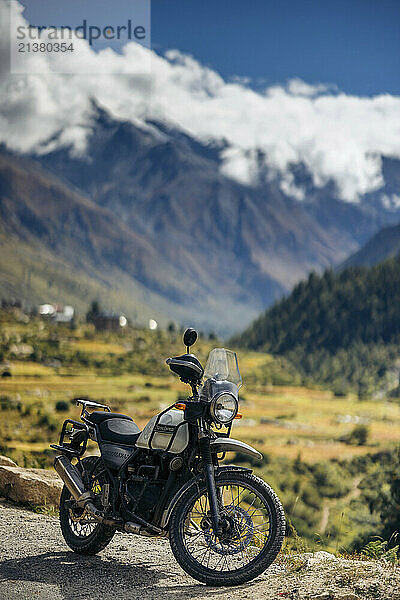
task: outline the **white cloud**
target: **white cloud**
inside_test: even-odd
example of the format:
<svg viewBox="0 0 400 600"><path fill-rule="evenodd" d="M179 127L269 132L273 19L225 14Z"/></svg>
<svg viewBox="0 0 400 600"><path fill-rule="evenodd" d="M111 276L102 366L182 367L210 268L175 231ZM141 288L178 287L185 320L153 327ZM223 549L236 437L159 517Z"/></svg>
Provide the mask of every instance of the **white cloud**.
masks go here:
<svg viewBox="0 0 400 600"><path fill-rule="evenodd" d="M315 97L322 94L330 92L337 91L337 87L333 85L329 84L315 84L311 85L298 78L294 78L288 82L287 89L290 94L296 96Z"/></svg>
<svg viewBox="0 0 400 600"><path fill-rule="evenodd" d="M282 191L288 196L295 198L296 200L303 201L305 198L305 193L303 189L295 185L295 183L293 174L290 172L283 172L280 186Z"/></svg>
<svg viewBox="0 0 400 600"><path fill-rule="evenodd" d="M388 210L390 210L397 211L400 207L400 196L396 194L389 195L385 194L383 194L381 198L382 205Z"/></svg>
<svg viewBox="0 0 400 600"><path fill-rule="evenodd" d="M251 184L257 180L258 159L256 148L262 149L269 169L282 174L282 188L301 200L304 191L296 189L289 170L290 164L302 161L311 173L315 185L320 186L334 179L342 199L356 202L361 194L379 188L382 184L381 154L400 157L400 97L382 95L370 98L349 96L323 84L311 85L297 79L284 86L273 86L260 93L248 88L242 80L227 82L217 73L176 50L171 50L164 57L133 43L127 44L120 55L109 49L96 53L81 39L82 51L77 71L99 73L95 75L62 75L51 72L60 58L55 54L43 55L43 74L32 76L3 76L0 86L0 140L17 151L46 151L58 144L71 145L75 152L83 152L86 138L91 126L91 97L118 119L127 119L140 125L147 119L160 119L174 124L201 140L226 140L229 145L223 155L224 161L222 169L225 174ZM144 76L140 67L144 61L150 61L151 70ZM3 42L7 39L8 29L4 24L0 35ZM137 74L132 74L132 67L138 64ZM112 71L125 74L103 74Z"/></svg>
<svg viewBox="0 0 400 600"><path fill-rule="evenodd" d="M257 152L255 149L245 150L239 147L233 146L229 146L222 151L221 156L223 162L221 171L225 175L247 185L252 185L257 183L258 176Z"/></svg>

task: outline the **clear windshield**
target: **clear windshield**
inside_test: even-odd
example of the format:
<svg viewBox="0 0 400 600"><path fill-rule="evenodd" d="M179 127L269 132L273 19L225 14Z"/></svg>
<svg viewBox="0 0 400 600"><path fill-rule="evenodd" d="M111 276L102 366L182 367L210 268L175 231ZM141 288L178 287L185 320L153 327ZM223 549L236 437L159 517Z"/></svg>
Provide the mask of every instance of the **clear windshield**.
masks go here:
<svg viewBox="0 0 400 600"><path fill-rule="evenodd" d="M206 380L212 377L218 381L226 380L232 382L240 388L242 384L242 380L239 369L238 364L237 354L233 351L222 348L216 348L211 351L208 357L204 373L204 379Z"/></svg>

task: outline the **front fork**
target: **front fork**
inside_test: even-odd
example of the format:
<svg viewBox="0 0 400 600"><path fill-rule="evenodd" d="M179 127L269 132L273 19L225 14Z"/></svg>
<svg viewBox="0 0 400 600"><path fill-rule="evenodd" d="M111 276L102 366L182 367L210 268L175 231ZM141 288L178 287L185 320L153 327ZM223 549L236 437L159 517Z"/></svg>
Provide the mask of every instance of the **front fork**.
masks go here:
<svg viewBox="0 0 400 600"><path fill-rule="evenodd" d="M199 439L200 453L202 460L203 468L209 500L211 521L215 534L218 535L220 528L221 521L220 508L220 504L218 500L218 494L215 483L214 470L214 465L212 459L209 435L205 432L202 424L199 425Z"/></svg>

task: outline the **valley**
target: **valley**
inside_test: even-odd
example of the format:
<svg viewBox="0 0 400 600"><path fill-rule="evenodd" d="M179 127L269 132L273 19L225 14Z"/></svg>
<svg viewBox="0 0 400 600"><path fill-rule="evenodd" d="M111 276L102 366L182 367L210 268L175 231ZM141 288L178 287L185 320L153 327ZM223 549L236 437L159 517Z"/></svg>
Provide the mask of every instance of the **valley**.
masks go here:
<svg viewBox="0 0 400 600"><path fill-rule="evenodd" d="M342 263L383 226L393 226L400 220L400 208L382 205L381 196L395 190L400 161L381 158L385 184L379 193L369 194L358 203L341 201L332 183L321 188L314 186L303 164L293 165L293 176L297 186L307 189L306 200L300 201L284 193L278 176L266 170L256 185L246 185L226 176L221 169L224 145L222 141L203 143L170 124L154 121L139 125L117 119L94 102L91 106L91 121L85 153L78 155L62 145L57 150L21 155L2 147L0 151L0 287L3 297L20 299L28 306L42 302L71 303L81 312L92 298L99 299L108 311L123 310L135 324L144 326L151 317L165 325L171 320L180 325L193 325L207 332L214 331L224 337L241 331L263 310L278 300L311 271L319 272Z"/></svg>
<svg viewBox="0 0 400 600"><path fill-rule="evenodd" d="M231 435L254 446L264 454L262 462L252 461L251 467L277 490L292 524L301 537L289 536L288 544L295 549L300 543L314 547L351 549L382 530L380 515L369 511L370 496L389 486L391 470L397 462L396 451L400 437L400 403L396 400L359 399L356 394L339 395L323 387L302 385L298 374L281 360L266 353L239 349L239 364L244 382L240 395L240 408L244 419L235 422ZM179 332L155 331L129 328L120 334L95 332L91 325L79 324L73 327L51 325L36 317L22 323L7 311L3 311L0 332L3 371L12 375L0 377L0 439L1 453L9 456L21 466L51 467L53 453L48 446L57 440L62 422L67 417L76 418L80 415L73 399L83 396L110 405L114 411L130 414L142 429L150 417L188 394L186 386L170 373L164 359L183 350ZM193 349L204 365L209 350L220 342L202 338ZM246 457L232 455L226 460L249 466Z"/></svg>

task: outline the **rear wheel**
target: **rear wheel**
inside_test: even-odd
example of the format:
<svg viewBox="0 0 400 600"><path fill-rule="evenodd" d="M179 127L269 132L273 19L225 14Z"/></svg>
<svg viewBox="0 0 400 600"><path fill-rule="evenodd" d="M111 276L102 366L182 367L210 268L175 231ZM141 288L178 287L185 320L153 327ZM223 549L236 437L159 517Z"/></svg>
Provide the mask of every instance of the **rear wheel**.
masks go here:
<svg viewBox="0 0 400 600"><path fill-rule="evenodd" d="M219 537L215 535L212 526L207 492L205 487L191 487L178 502L171 515L170 528L170 541L172 550L177 561L186 572L196 579L209 585L218 586L238 585L248 581L259 575L274 561L282 546L285 529L285 521L283 509L277 496L271 488L259 478L247 472L223 472L216 481L217 493L219 498L222 521L222 527Z"/></svg>
<svg viewBox="0 0 400 600"><path fill-rule="evenodd" d="M95 522L82 508L77 506L75 501L64 484L60 499L60 523L63 536L68 546L75 552L88 555L93 555L99 552L105 548L111 540L115 532L115 528ZM102 486L107 482L106 475L100 457L87 457L81 461L83 468L82 476L85 484L86 489L91 490L94 495L94 503L100 509L102 508L101 501Z"/></svg>

